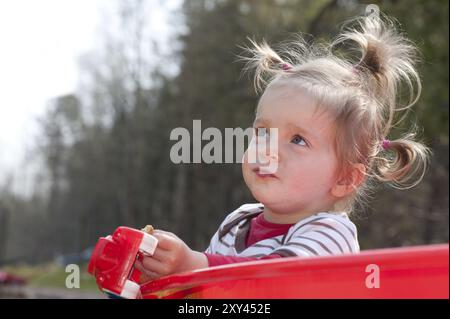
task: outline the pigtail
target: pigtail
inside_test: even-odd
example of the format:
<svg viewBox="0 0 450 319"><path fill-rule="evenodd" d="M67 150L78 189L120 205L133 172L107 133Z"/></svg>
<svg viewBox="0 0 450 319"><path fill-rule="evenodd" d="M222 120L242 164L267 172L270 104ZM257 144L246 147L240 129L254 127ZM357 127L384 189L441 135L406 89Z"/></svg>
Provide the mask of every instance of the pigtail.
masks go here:
<svg viewBox="0 0 450 319"><path fill-rule="evenodd" d="M378 180L382 182L389 182L392 187L399 189L408 189L413 187L420 183L426 172L432 153L431 149L426 146L422 143L415 141L415 133L409 133L398 139L392 141L384 140L380 147L379 152L381 156L377 156L374 161L374 171L373 176Z"/></svg>
<svg viewBox="0 0 450 319"><path fill-rule="evenodd" d="M383 136L387 135L391 127L397 124L393 122L396 111L407 110L416 103L420 96L422 87L420 77L416 69L415 65L418 60L418 52L414 44L398 31L392 18L389 18L381 14L362 17L356 20L356 27L349 27L334 40L333 47L347 41L351 41L356 44L356 51L360 52L360 59L353 66L354 73L360 76L361 84L370 95L377 100L380 110L384 115L384 129ZM399 90L404 83L409 98L403 107L401 102ZM403 117L398 122L403 121Z"/></svg>
<svg viewBox="0 0 450 319"><path fill-rule="evenodd" d="M255 70L254 77L254 88L257 93L261 92L266 85L277 75L292 69L292 64L284 60L269 46L264 39L261 44L256 43L255 40L248 38L251 44L251 47L243 47L244 51L244 55L239 56L240 60L245 61L244 71Z"/></svg>

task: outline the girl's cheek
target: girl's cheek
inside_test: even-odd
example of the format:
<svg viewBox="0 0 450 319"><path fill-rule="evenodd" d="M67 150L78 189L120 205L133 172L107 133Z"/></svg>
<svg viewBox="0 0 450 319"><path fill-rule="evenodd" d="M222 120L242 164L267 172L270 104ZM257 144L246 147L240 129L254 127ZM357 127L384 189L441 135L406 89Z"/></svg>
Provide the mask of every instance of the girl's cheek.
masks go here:
<svg viewBox="0 0 450 319"><path fill-rule="evenodd" d="M248 152L246 151L243 156L242 161L241 168L242 166L242 172L245 177L245 174L248 170L249 169L248 165L249 167L248 160Z"/></svg>
<svg viewBox="0 0 450 319"><path fill-rule="evenodd" d="M244 154L242 159L242 163L248 164L250 159L253 163L254 162L254 158L252 161L252 158L256 156L256 139L253 137L250 142Z"/></svg>
<svg viewBox="0 0 450 319"><path fill-rule="evenodd" d="M247 164L248 166L248 148L244 153L242 159L242 163L243 169Z"/></svg>
<svg viewBox="0 0 450 319"><path fill-rule="evenodd" d="M243 161L242 164L242 174L245 184L249 187L251 186L250 179L250 175L249 177L250 171L249 164Z"/></svg>

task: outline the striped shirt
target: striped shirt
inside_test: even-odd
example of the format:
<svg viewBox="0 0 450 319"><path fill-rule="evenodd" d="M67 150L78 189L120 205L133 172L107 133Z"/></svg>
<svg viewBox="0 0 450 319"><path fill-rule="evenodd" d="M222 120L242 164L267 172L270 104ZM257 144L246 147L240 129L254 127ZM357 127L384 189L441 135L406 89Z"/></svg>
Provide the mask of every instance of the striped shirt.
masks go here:
<svg viewBox="0 0 450 319"><path fill-rule="evenodd" d="M276 254L284 257L297 256L305 257L357 253L359 249L356 226L350 220L345 212L320 212L301 220L290 227L286 234L262 240L246 247L246 239L252 219L263 212L264 207L261 203L243 205L226 217L212 238L210 244L204 253L231 256L262 258L272 254Z"/></svg>

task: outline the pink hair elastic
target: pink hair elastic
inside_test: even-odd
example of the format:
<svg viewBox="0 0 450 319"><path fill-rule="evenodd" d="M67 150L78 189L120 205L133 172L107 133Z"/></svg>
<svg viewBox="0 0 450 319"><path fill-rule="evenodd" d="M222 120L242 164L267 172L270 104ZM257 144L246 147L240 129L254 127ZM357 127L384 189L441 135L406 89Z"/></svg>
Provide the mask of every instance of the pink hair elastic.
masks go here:
<svg viewBox="0 0 450 319"><path fill-rule="evenodd" d="M383 139L382 143L382 147L385 151L386 150L390 148L390 145L391 141L387 139Z"/></svg>
<svg viewBox="0 0 450 319"><path fill-rule="evenodd" d="M287 71L291 69L292 69L292 65L291 65L287 63L282 63L282 69L286 71Z"/></svg>

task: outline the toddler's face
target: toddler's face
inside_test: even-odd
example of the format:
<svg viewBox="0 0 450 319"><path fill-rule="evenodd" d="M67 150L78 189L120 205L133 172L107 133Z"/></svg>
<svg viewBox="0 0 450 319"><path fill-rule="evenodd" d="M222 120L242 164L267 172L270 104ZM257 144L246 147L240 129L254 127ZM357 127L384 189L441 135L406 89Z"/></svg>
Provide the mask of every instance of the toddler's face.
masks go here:
<svg viewBox="0 0 450 319"><path fill-rule="evenodd" d="M254 136L244 156L242 169L245 182L256 199L270 209L282 214L287 214L315 212L327 210L331 207L335 199L331 194L331 189L334 182L337 165L337 161L333 146L332 118L326 113L314 112L315 101L303 93L296 92L291 88L279 87L268 87L260 100L254 124ZM273 148L265 154L257 153L257 163L249 163L249 153L260 149L260 144L256 143L255 135L263 136L265 128L268 133L267 139L275 137L270 135L270 128L278 128L277 156L269 154L274 152ZM265 174L261 168L268 165L269 160L278 168L273 174Z"/></svg>

